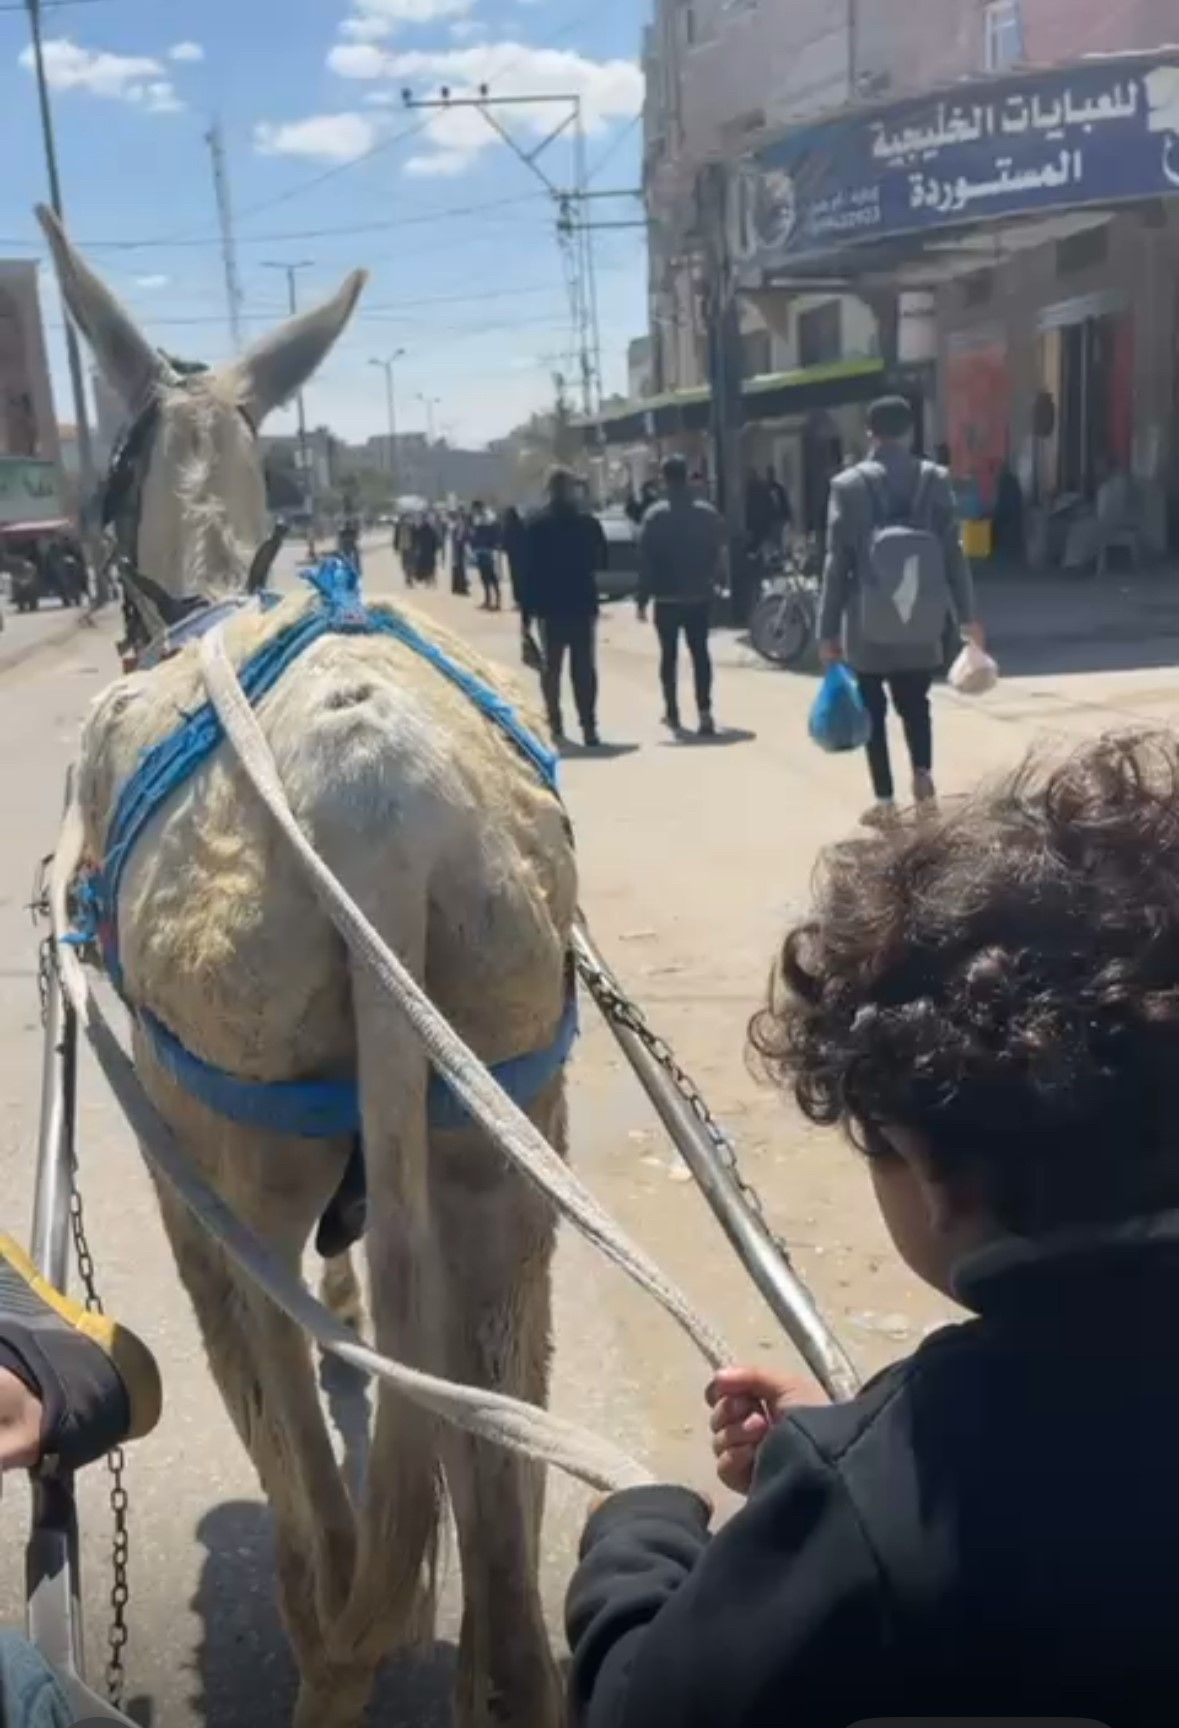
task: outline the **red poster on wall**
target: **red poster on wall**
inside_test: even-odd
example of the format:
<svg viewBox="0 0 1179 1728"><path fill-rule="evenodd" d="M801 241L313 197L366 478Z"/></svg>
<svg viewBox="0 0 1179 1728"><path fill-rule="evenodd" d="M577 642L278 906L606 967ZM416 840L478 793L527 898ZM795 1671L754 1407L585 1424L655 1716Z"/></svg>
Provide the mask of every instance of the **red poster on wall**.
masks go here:
<svg viewBox="0 0 1179 1728"><path fill-rule="evenodd" d="M1006 350L998 341L950 352L946 372L946 420L953 478L975 482L984 510L990 512L994 506L999 472L1008 456L1011 392Z"/></svg>

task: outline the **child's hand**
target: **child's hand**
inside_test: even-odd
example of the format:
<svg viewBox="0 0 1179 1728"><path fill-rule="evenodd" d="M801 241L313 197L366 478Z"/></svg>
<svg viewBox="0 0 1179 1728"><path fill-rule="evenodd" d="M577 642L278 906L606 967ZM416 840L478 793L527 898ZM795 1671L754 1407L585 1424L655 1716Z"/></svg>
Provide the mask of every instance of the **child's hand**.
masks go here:
<svg viewBox="0 0 1179 1728"><path fill-rule="evenodd" d="M721 1482L734 1492L746 1495L751 1486L757 1453L771 1427L789 1408L826 1404L829 1400L819 1385L803 1376L790 1376L761 1368L732 1368L720 1369L705 1394L712 1411L713 1450L717 1460L717 1473Z"/></svg>

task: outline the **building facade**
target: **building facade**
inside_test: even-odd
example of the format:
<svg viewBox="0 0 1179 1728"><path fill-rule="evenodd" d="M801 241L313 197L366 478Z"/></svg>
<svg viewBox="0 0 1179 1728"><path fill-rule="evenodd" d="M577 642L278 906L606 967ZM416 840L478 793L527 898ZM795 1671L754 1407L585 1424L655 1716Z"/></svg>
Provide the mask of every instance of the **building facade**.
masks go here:
<svg viewBox="0 0 1179 1728"><path fill-rule="evenodd" d="M650 230L651 400L613 417L619 442L637 450L677 442L702 462L715 437L717 390L739 399L739 461L745 470L772 464L788 486L803 526L820 527L831 473L863 449L863 402L887 380L916 400L926 448L949 447L955 475L991 511L1005 471L1033 509L1072 495L1091 499L1111 472L1128 473L1144 485L1151 537L1161 542L1166 507L1179 516L1179 294L1179 199L1161 182L1158 196L1095 197L1079 185L1083 155L1096 151L1107 109L1079 132L1045 134L1046 161L1024 177L1077 174L1076 199L1000 221L982 200L1018 175L1002 156L988 179L966 180L959 225L888 248L856 246L858 210L837 211L828 221L848 237L802 271L792 271L789 253L759 270L746 268L742 236L747 217L765 218L766 187L790 208L776 210L780 237L793 222L800 180L773 169L776 141L814 136L825 146L832 122L884 129L907 103L966 92L985 113L989 86L1008 94L1012 124L1041 70L1066 65L1093 79L1086 57L1151 52L1179 40L1179 6L1168 0L897 0L658 0L646 43L645 182ZM720 175L725 188L724 243L720 257L706 189ZM920 173L938 153L927 151L895 166ZM726 357L721 321L725 306L734 329Z"/></svg>

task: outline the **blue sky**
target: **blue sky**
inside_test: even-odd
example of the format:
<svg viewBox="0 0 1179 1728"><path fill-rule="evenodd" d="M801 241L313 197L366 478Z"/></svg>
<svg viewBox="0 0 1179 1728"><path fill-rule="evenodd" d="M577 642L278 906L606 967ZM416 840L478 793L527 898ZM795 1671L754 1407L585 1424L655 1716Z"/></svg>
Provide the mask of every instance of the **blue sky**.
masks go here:
<svg viewBox="0 0 1179 1728"><path fill-rule="evenodd" d="M352 439L385 429L384 384L368 359L406 349L397 366L399 426L408 431L425 425L424 396L437 397L436 425L455 440L485 442L552 398L551 371L569 367L570 319L550 199L477 115L428 116L403 109L402 87L427 96L446 83L457 94L487 81L493 94L581 92L586 120L588 162L598 188L634 187L640 171L639 5L633 0L69 0L46 2L44 24L68 222L72 233L159 344L185 356L218 359L230 349L206 132L213 114L222 122L228 155L248 331L256 335L283 315L286 282L266 261L311 261L298 277L303 298L330 290L349 267L364 265L372 275L356 319L308 391L308 416ZM11 4L0 8L0 256L42 254L30 207L45 194L33 80L27 66L27 19ZM606 389L625 388L625 342L646 328L642 229L621 229L595 236ZM47 270L41 282L60 416L69 419L56 286ZM503 110L527 148L562 118L560 108ZM573 146L564 137L540 159L557 184L569 182ZM599 219L636 217L634 202L595 207ZM288 411L267 424L282 431L293 419Z"/></svg>

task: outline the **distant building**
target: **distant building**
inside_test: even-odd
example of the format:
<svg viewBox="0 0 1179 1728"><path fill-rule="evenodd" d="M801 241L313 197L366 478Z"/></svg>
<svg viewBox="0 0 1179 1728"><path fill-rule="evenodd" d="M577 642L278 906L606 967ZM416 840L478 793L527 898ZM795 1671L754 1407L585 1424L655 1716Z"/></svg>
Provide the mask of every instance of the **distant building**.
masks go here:
<svg viewBox="0 0 1179 1728"><path fill-rule="evenodd" d="M35 262L26 260L0 260L0 523L50 519L63 514L59 443L48 369Z"/></svg>

